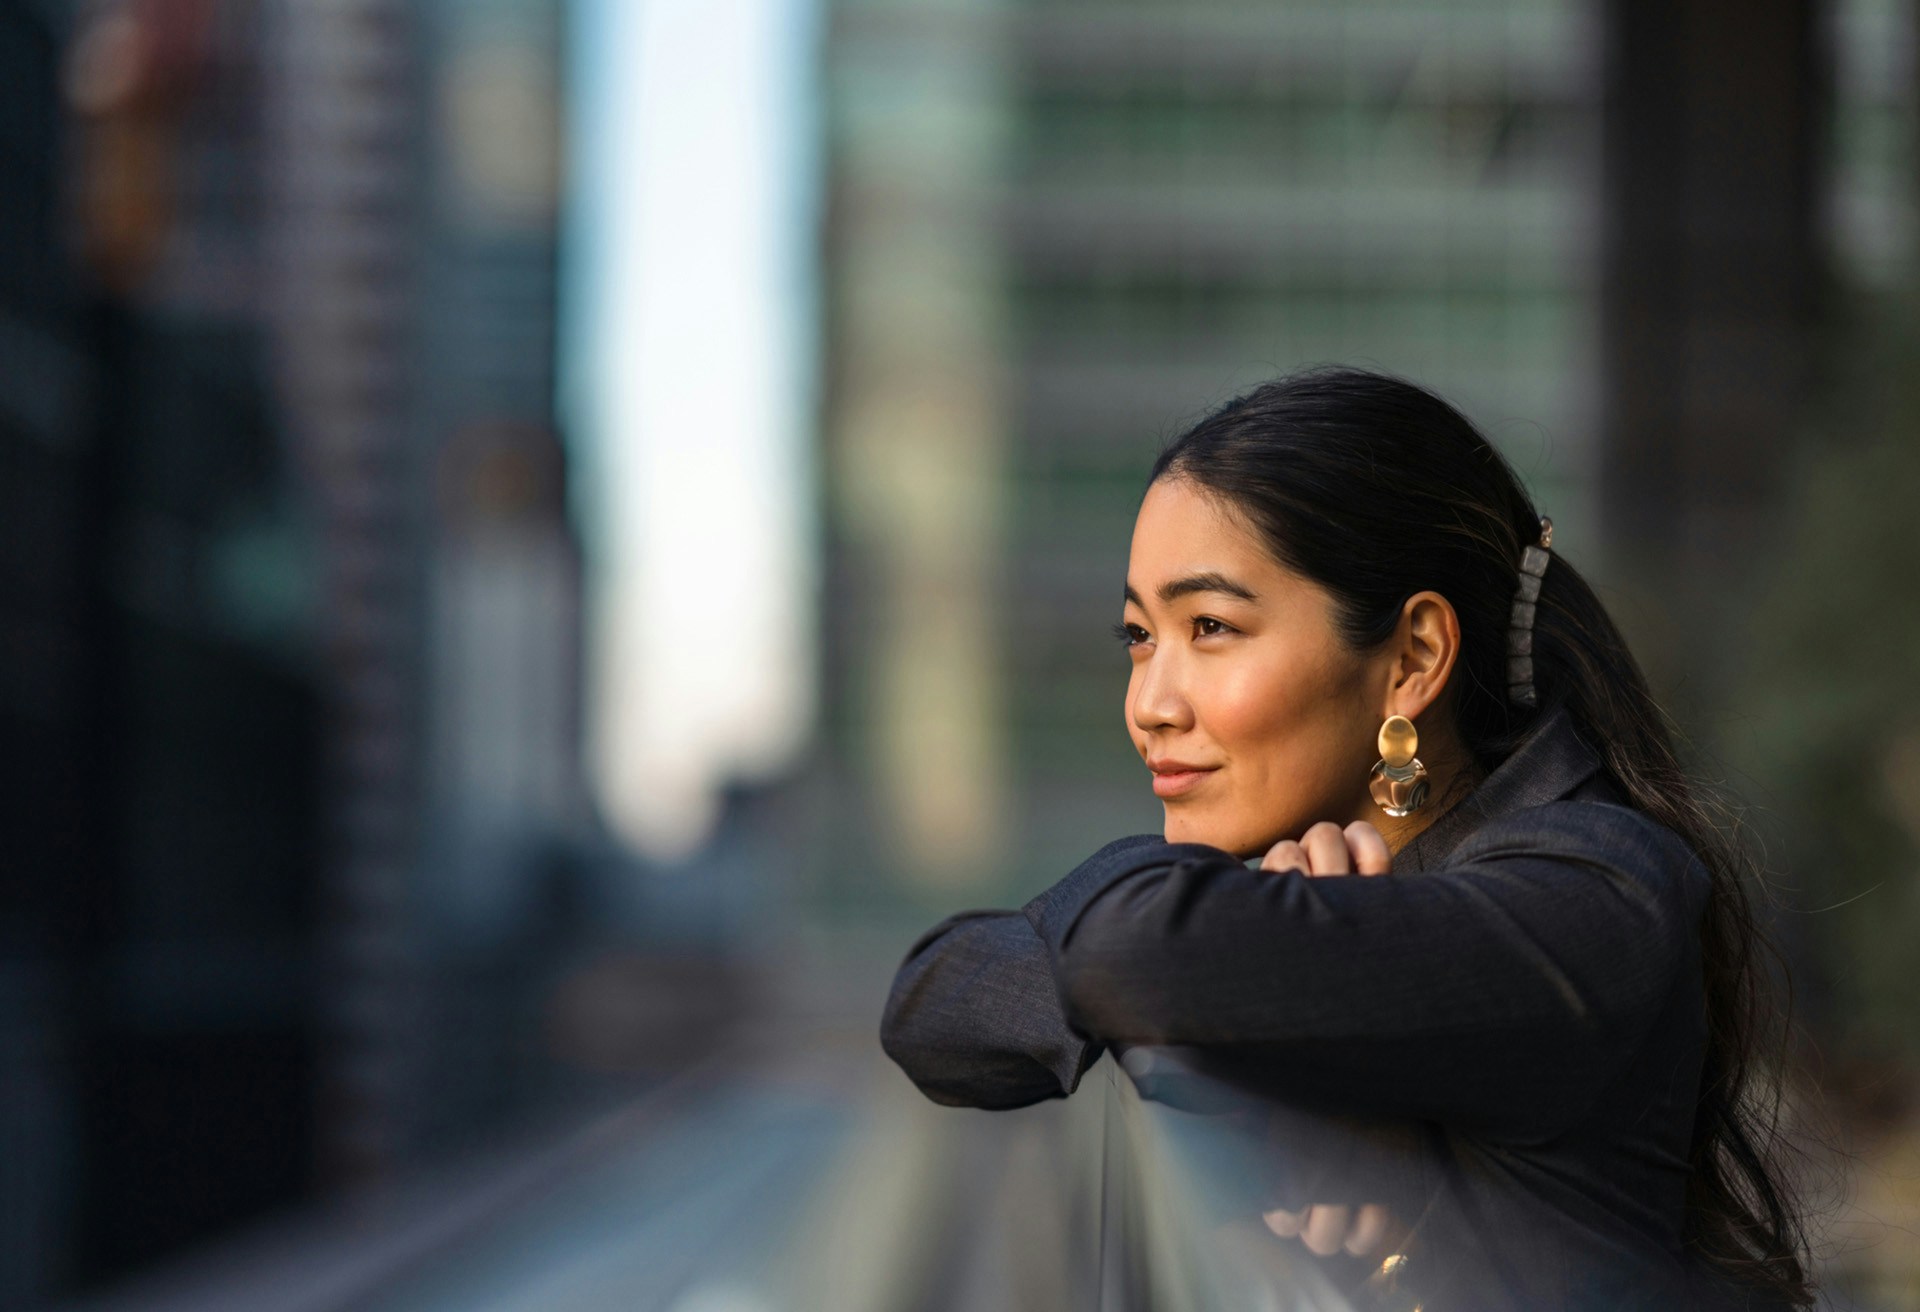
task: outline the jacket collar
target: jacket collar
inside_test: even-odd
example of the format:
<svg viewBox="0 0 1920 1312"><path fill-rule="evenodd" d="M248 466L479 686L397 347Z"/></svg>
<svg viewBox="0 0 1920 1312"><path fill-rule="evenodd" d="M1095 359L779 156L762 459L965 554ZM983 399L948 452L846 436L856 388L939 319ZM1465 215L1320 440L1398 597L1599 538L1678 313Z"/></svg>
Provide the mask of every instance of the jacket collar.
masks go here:
<svg viewBox="0 0 1920 1312"><path fill-rule="evenodd" d="M1508 757L1493 770L1468 795L1438 817L1393 857L1393 870L1397 873L1438 868L1482 823L1520 809L1568 797L1601 772L1601 759L1579 734L1564 703L1557 702L1541 713L1538 722ZM1617 789L1587 789L1607 799L1617 799Z"/></svg>

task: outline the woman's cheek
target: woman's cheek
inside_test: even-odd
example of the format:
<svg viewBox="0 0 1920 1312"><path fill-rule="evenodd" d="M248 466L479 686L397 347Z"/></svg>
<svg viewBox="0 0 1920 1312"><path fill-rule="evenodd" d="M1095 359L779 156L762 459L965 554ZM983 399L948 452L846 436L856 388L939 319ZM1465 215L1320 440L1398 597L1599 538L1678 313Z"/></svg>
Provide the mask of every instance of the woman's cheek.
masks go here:
<svg viewBox="0 0 1920 1312"><path fill-rule="evenodd" d="M1235 828L1255 840L1270 830L1278 832L1292 823L1313 787L1314 764L1324 758L1323 736L1301 695L1314 696L1315 692L1284 676L1286 671L1267 666L1233 682L1231 700L1223 700L1216 710L1221 741L1227 743L1235 768L1233 795Z"/></svg>
<svg viewBox="0 0 1920 1312"><path fill-rule="evenodd" d="M1268 663L1249 661L1222 680L1209 701L1215 739L1248 759L1260 759L1277 750L1288 736L1288 728L1298 720L1297 687Z"/></svg>

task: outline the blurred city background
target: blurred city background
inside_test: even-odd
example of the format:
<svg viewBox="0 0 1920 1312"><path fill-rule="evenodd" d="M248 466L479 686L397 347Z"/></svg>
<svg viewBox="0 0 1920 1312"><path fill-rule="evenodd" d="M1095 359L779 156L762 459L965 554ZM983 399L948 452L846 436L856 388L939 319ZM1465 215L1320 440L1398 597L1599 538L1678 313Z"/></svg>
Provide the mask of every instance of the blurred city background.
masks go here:
<svg viewBox="0 0 1920 1312"><path fill-rule="evenodd" d="M1315 361L1367 363L1431 384L1477 419L1528 479L1565 555L1598 580L1705 773L1737 797L1768 860L1804 1033L1792 1057L1834 1306L1920 1310L1920 596L1912 526L1920 467L1916 0L0 0L0 1309L996 1308L1039 1279L1036 1254L1096 1185L1048 1164L1115 1103L1106 1065L1070 1103L1003 1114L932 1108L878 1052L877 1017L892 969L921 928L961 907L1017 905L1111 838L1159 826L1120 716L1127 665L1108 635L1145 470L1181 424L1262 377Z"/></svg>

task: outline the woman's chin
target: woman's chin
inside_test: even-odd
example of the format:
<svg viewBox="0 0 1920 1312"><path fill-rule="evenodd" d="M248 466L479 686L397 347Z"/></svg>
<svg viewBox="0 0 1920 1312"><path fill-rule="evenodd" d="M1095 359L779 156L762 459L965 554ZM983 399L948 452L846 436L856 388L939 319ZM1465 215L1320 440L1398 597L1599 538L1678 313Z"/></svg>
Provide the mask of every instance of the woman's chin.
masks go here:
<svg viewBox="0 0 1920 1312"><path fill-rule="evenodd" d="M1169 843L1190 843L1216 847L1243 858L1264 853L1265 847L1247 838L1245 831L1233 825L1207 821L1204 817L1183 815L1168 807L1162 836Z"/></svg>

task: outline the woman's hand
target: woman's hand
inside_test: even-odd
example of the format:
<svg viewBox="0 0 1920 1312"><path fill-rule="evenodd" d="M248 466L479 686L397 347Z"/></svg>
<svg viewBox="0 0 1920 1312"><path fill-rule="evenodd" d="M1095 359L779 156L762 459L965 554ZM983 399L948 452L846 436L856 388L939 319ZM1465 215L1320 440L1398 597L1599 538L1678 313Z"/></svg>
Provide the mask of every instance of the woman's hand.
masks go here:
<svg viewBox="0 0 1920 1312"><path fill-rule="evenodd" d="M1393 1227L1391 1216L1382 1204L1368 1204L1355 1208L1344 1205L1316 1204L1295 1212L1277 1209L1262 1213L1265 1224L1275 1235L1285 1238L1299 1238L1308 1249L1319 1256L1330 1256L1342 1250L1359 1257L1369 1256L1381 1248Z"/></svg>
<svg viewBox="0 0 1920 1312"><path fill-rule="evenodd" d="M1391 854L1385 839L1370 822L1354 821L1343 828L1333 821L1322 821L1308 828L1299 840L1285 839L1274 844L1262 859L1260 870L1271 872L1297 870L1310 876L1351 874L1380 875L1390 873Z"/></svg>

